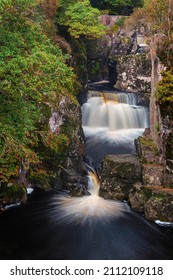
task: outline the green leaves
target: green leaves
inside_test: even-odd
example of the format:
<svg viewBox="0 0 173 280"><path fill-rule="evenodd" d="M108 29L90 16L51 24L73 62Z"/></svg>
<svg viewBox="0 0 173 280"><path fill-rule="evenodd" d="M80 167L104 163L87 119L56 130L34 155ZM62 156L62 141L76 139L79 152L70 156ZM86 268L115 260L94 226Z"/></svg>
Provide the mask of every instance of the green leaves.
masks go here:
<svg viewBox="0 0 173 280"><path fill-rule="evenodd" d="M89 0L68 1L64 2L63 0L60 1L61 7L61 12L58 16L58 23L61 25L67 26L68 30L72 37L77 38L81 37L79 36L84 36L88 38L98 38L102 36L106 31L106 27L102 25L99 21L99 17L100 13L97 9L91 7L90 2Z"/></svg>
<svg viewBox="0 0 173 280"><path fill-rule="evenodd" d="M49 131L48 123L51 113L58 105L61 95L66 95L74 100L75 87L76 83L74 74L71 68L66 65L66 59L59 48L52 43L50 38L46 35L42 29L42 22L35 21L30 14L35 12L34 7L41 1L27 0L8 0L0 0L0 11L4 11L1 16L0 35L0 138L0 181L8 181L10 177L18 175L20 165L26 162L33 167L45 160L39 147L40 144L43 150L47 149L49 155L51 151L55 154L60 153L68 139L65 135L61 137ZM40 14L40 19L44 17Z"/></svg>
<svg viewBox="0 0 173 280"><path fill-rule="evenodd" d="M160 105L162 114L165 116L165 115L169 115L170 119L173 120L173 68L172 68L168 71L166 71L162 73L162 79L158 84L156 94L158 101Z"/></svg>

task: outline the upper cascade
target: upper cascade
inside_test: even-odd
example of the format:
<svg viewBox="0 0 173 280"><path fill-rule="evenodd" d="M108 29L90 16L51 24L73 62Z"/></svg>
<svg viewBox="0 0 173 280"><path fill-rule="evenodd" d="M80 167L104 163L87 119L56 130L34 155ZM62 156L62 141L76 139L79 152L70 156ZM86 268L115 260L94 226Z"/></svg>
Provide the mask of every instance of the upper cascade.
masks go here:
<svg viewBox="0 0 173 280"><path fill-rule="evenodd" d="M105 103L109 102L122 103L126 103L132 105L136 105L137 101L136 96L134 93L122 93L124 92L117 93L113 92L99 91L101 92L95 91L89 91L88 94L88 99L89 99L93 97L100 97L103 101Z"/></svg>
<svg viewBox="0 0 173 280"><path fill-rule="evenodd" d="M84 127L97 128L107 128L111 131L115 131L125 129L133 129L144 128L148 127L148 108L141 106L136 105L137 102L135 94L131 93L114 93L90 91L88 95L87 103L84 104L82 108L83 124Z"/></svg>

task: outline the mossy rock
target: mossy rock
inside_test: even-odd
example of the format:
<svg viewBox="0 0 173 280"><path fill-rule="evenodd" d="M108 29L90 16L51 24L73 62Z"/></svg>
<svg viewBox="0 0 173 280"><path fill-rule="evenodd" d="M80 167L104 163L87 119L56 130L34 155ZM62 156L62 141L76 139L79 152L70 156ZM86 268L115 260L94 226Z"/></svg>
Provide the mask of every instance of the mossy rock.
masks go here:
<svg viewBox="0 0 173 280"><path fill-rule="evenodd" d="M8 182L10 183L1 183L0 188L0 206L2 206L2 207L7 204L15 203L20 202L22 198L26 193L26 192L25 188L20 186L16 183L17 184L12 183Z"/></svg>
<svg viewBox="0 0 173 280"><path fill-rule="evenodd" d="M145 217L149 220L155 220L160 219L158 220L169 222L173 222L173 191L172 193L159 191L155 191L152 193L152 197L149 199L148 200L145 205Z"/></svg>
<svg viewBox="0 0 173 280"><path fill-rule="evenodd" d="M141 162L144 164L152 164L159 163L159 151L157 147L153 141L152 140L145 137L140 136L136 141L137 152L139 157L141 158Z"/></svg>

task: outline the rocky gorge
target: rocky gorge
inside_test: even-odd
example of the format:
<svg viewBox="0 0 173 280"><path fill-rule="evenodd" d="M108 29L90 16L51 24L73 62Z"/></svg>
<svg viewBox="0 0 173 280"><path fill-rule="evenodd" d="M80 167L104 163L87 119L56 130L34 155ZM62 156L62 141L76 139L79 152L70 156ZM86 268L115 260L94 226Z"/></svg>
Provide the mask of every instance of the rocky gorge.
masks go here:
<svg viewBox="0 0 173 280"><path fill-rule="evenodd" d="M21 105L19 101L23 100L24 109L16 111L11 107L12 116L16 113L20 113L18 119L14 118L14 130L9 125L6 137L13 149L9 150L4 140L0 144L4 144L2 164L6 169L6 160L10 159L8 169L13 173L6 176L0 186L1 195L0 200L0 259L53 260L114 260L119 259L128 260L172 259L173 250L172 233L173 212L172 133L172 116L164 113L157 99L157 83L162 77L163 64L152 48L145 24L129 30L125 24L126 16L99 15L99 20L104 26L97 22L99 12L91 8L89 1L68 1L56 1L54 12L59 17L53 34L49 31L54 25L52 14L52 1L45 0L43 10L45 14L39 30L45 30L44 19L51 17L51 24L47 27L51 40L46 41L43 34L44 47L31 49L40 53L41 62L35 59L33 64L39 66L35 74L33 67L26 79L30 81L31 90L23 89L28 92L24 100L18 98L18 92L14 86L12 97L16 94L16 105ZM43 92L38 91L33 104L33 85L40 89L40 76ZM157 226L158 219L160 223L167 222L168 228ZM31 6L36 15L34 25L37 21L37 6ZM4 91L10 88L9 83L3 81ZM11 133L15 130L18 141L14 141ZM5 151L12 152L13 157L6 157ZM82 19L82 34L78 14ZM20 72L23 82L26 72ZM5 105L3 115L7 119ZM93 25L90 19L94 20L93 13L96 20ZM85 23L83 15L87 15ZM0 176L5 175L0 170ZM22 1L24 9L26 3ZM45 50L44 56L41 48ZM61 45L61 51L57 45ZM33 66L31 62L27 66ZM38 78L37 84L34 78ZM2 100L6 99L4 94Z"/></svg>
<svg viewBox="0 0 173 280"><path fill-rule="evenodd" d="M87 49L89 88L92 90L94 82L105 81L108 88L112 90L117 89L130 92L136 95L138 105L146 106L150 106L150 128L140 137L135 141L136 151L136 155L109 155L105 157L101 165L100 182L100 195L106 199L127 200L133 209L144 213L146 218L150 220L154 220L159 219L165 221L173 222L172 187L173 183L172 164L172 125L170 119L161 117L159 106L156 101L155 96L155 83L161 78L160 73L163 68L157 57L151 57L149 45L145 44L147 40L144 29L129 32L118 26L118 30L114 31L113 28L121 18L117 16L101 16L101 22L110 27L110 35L105 35L100 40L89 42ZM87 186L88 182L87 175L87 171L84 160L85 156L85 139L82 128L82 118L80 105L74 102L67 97L63 97L59 104L59 106L52 114L49 120L49 128L56 136L59 132L68 134L69 142L65 152L57 157L54 163L50 157L49 166L51 161L52 175L44 182L44 186L48 189L52 187L58 190L65 189L73 196L79 196L88 195ZM33 183L25 178L25 174L21 175L15 180L23 187L32 187ZM86 99L85 80L83 93L80 93L79 98L81 105ZM42 186L42 181L36 180L33 185ZM20 197L16 201L20 201Z"/></svg>
<svg viewBox="0 0 173 280"><path fill-rule="evenodd" d="M150 128L146 130L143 136L138 138L135 142L136 146L136 155L133 156L129 155L108 156L103 160L102 167L100 194L105 198L109 198L128 201L133 209L144 213L146 218L150 220L154 220L158 219L164 221L173 222L173 177L172 170L170 166L172 158L172 144L170 144L172 135L172 123L168 116L164 119L160 113L160 109L155 97L156 83L161 77L160 73L163 68L157 57L152 57L149 46L145 43L146 39L144 29L137 32L126 33L120 28L117 35L113 34L109 38L103 39L104 48L99 48L102 43L98 42L98 52L100 57L96 57L96 61L101 61L101 56L105 62L107 55L107 70L111 61L112 69L114 66L114 80L110 75L111 71L105 72L104 67L101 68L100 78L105 78L109 77L110 83L113 79L116 87L122 90L128 90L131 92L137 92L141 97L143 104L146 104L145 100L147 96L150 109ZM115 23L119 18L107 19L107 22L103 16L102 21L104 22ZM92 57L90 65L94 66L94 61Z"/></svg>

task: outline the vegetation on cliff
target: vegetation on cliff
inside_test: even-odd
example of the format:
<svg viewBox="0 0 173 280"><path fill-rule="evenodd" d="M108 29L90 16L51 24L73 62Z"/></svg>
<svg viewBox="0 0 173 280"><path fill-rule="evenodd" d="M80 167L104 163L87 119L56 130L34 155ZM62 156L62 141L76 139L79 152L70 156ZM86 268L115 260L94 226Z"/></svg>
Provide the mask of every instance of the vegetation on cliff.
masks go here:
<svg viewBox="0 0 173 280"><path fill-rule="evenodd" d="M1 181L8 181L11 176L17 176L21 165L26 166L39 163L42 159L40 155L37 151L38 143L41 141L45 146L54 147L55 136L47 135L48 127L48 117L51 111L60 100L61 95L65 95L72 96L75 92L75 77L72 71L65 63L65 57L63 57L60 49L52 43L50 38L44 32L42 25L43 20L45 20L44 14L41 10L37 12L37 5L40 1L5 0L7 1L1 1L1 22L0 31L1 35L0 40L1 47L0 58L0 89L1 93L0 98L1 107L0 116L0 135L0 148L1 158L0 177ZM62 136L56 139L57 145L61 146L62 141L66 141L66 137Z"/></svg>
<svg viewBox="0 0 173 280"><path fill-rule="evenodd" d="M70 140L68 131L60 130L57 134L50 130L49 121L52 112L57 108L64 95L70 98L73 102L77 102L75 95L79 92L80 87L74 63L71 63L71 57L65 53L71 54L71 48L69 44L63 37L59 35L56 24L57 22L65 25L70 33L71 37L98 37L102 35L105 30L104 26L100 24L98 19L99 11L91 7L89 1L30 0L0 0L0 102L1 106L0 113L0 180L2 189L7 185L16 189L16 180L14 184L14 178L18 178L22 169L25 173L29 171L29 178L35 180L43 179L50 176L53 171L53 163L57 163L55 159L66 151ZM22 185L26 182L22 181Z"/></svg>
<svg viewBox="0 0 173 280"><path fill-rule="evenodd" d="M164 116L169 115L170 119L173 120L173 67L168 70L163 72L162 75L162 79L158 84L156 94L158 101L160 105L162 115Z"/></svg>
<svg viewBox="0 0 173 280"><path fill-rule="evenodd" d="M172 116L173 113L171 107L172 107L173 93L172 83L173 79L173 74L172 70L173 64L172 65L173 57L173 4L172 0L164 0L166 1L158 0L144 0L144 7L139 9L135 10L132 16L130 16L126 22L126 27L129 29L136 29L140 30L141 27L143 27L148 39L147 43L151 46L151 50L150 54L154 57L159 57L160 61L164 65L166 69L162 74L162 79L157 86L157 95L158 101L164 114L164 116L167 114Z"/></svg>

